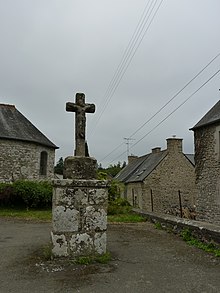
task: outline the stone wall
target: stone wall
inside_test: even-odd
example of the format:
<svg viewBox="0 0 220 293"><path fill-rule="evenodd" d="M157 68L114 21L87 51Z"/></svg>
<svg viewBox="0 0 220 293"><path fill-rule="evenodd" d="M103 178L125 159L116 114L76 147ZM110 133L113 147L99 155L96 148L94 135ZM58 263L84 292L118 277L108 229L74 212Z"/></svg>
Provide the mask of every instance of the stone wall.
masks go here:
<svg viewBox="0 0 220 293"><path fill-rule="evenodd" d="M198 219L204 221L220 225L220 163L219 132L220 130L218 125L214 124L209 126L199 128L194 130L195 148L196 177L196 184L199 192L198 197L196 203L198 215Z"/></svg>
<svg viewBox="0 0 220 293"><path fill-rule="evenodd" d="M139 182L127 183L126 188L127 198L131 205L137 208L151 212L170 214L177 216L181 216L180 209L180 201L182 207L183 217L194 217L195 213L194 212L197 195L197 191L195 183L195 168L182 152L182 139L171 139L173 138L167 140L167 155L153 171L147 176L143 182Z"/></svg>
<svg viewBox="0 0 220 293"><path fill-rule="evenodd" d="M54 176L54 167L55 151L54 149L32 143L15 140L0 139L0 182L9 182L20 179L39 180L52 179ZM40 175L40 162L41 152L47 152L48 156L47 165L46 175Z"/></svg>
<svg viewBox="0 0 220 293"><path fill-rule="evenodd" d="M55 257L73 257L93 255L98 254L102 254L106 252L106 240L107 218L107 201L108 197L107 186L107 182L98 180L66 179L61 180L54 180L53 206L52 211L53 217L52 221L53 225L53 229L51 233L52 239L52 252Z"/></svg>
<svg viewBox="0 0 220 293"><path fill-rule="evenodd" d="M133 209L133 212L140 214L148 220L154 223L161 223L162 228L167 229L169 232L172 231L175 233L181 233L182 230L190 230L193 236L199 239L203 242L210 242L220 248L220 226L212 224L205 222L196 221L187 219L180 219L179 217L175 217L171 215L164 215L148 212L138 209Z"/></svg>
<svg viewBox="0 0 220 293"><path fill-rule="evenodd" d="M195 171L194 167L188 159L181 152L171 153L169 152L162 162L155 169L144 181L144 192L142 209L149 211L153 211L159 213L171 214L173 215L180 216L180 208L182 205L183 212L183 216L188 216L187 213L194 210L195 203L197 192L195 184Z"/></svg>
<svg viewBox="0 0 220 293"><path fill-rule="evenodd" d="M135 183L130 183L126 185L125 192L126 192L125 197L126 200L134 207L138 208L143 209L143 205L142 203L143 199L142 194L142 183L140 182L133 182Z"/></svg>

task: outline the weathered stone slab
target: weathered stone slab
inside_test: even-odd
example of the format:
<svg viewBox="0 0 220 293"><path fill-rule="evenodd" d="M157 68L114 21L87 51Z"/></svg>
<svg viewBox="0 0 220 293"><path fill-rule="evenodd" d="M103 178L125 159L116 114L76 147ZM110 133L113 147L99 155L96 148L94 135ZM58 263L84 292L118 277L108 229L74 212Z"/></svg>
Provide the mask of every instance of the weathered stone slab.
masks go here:
<svg viewBox="0 0 220 293"><path fill-rule="evenodd" d="M64 179L68 178L69 179L84 179L88 180L92 179L96 179L97 175L96 176L97 162L94 158L88 157L70 156L65 159L64 164Z"/></svg>
<svg viewBox="0 0 220 293"><path fill-rule="evenodd" d="M59 257L63 256L67 256L68 254L68 249L67 242L65 236L66 235L61 234L61 235L51 232L52 244L53 245L52 252L53 255Z"/></svg>
<svg viewBox="0 0 220 293"><path fill-rule="evenodd" d="M75 209L71 209L65 206L56 206L53 210L53 231L56 232L62 231L63 232L74 232L79 230L79 211Z"/></svg>
<svg viewBox="0 0 220 293"><path fill-rule="evenodd" d="M55 257L72 257L89 255L94 254L101 254L106 252L106 240L107 218L107 201L108 197L107 186L107 181L91 180L78 180L64 179L62 180L54 180L53 209L52 208L53 220L53 230L51 234L53 248L52 252Z"/></svg>

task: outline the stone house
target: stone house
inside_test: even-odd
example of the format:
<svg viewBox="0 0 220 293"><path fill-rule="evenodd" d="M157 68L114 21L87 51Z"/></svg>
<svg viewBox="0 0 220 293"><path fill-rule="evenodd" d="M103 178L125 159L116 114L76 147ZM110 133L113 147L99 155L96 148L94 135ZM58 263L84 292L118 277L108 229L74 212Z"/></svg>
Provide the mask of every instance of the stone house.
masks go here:
<svg viewBox="0 0 220 293"><path fill-rule="evenodd" d="M152 152L141 157L129 157L129 161L127 166L119 172L115 179L124 183L124 192L123 197L128 200L131 205L138 208L146 211L184 216L190 218L192 215L192 211L194 211L196 194L194 159L194 155L187 155L182 152L182 139L176 138L167 138L167 150L162 150L158 147L152 149Z"/></svg>
<svg viewBox="0 0 220 293"><path fill-rule="evenodd" d="M20 179L39 180L52 179L54 175L54 169L55 151L58 147L54 144L43 134L25 117L18 111L14 105L0 104L0 182L11 182Z"/></svg>
<svg viewBox="0 0 220 293"><path fill-rule="evenodd" d="M220 225L220 100L206 114L192 129L194 132L195 156L195 162L196 184L198 191L198 197L196 201L196 204L198 216L198 220L200 220Z"/></svg>

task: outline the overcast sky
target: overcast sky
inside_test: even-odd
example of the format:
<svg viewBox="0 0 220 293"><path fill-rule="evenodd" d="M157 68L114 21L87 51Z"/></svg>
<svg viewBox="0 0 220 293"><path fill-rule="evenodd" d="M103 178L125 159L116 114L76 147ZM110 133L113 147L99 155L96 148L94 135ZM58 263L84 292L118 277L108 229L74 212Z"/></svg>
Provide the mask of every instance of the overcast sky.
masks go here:
<svg viewBox="0 0 220 293"><path fill-rule="evenodd" d="M194 153L193 132L188 129L194 126L202 117L220 98L220 74L216 74L201 90L197 90L220 69L220 56L215 59L193 82L174 98L175 94L181 89L220 52L220 16L220 0L166 0L162 1L150 0L18 0L0 0L0 34L1 38L0 55L0 103L15 104L18 110L24 115L55 144L60 147L56 154L56 159L72 155L74 146L74 114L65 111L66 101L74 101L76 92L85 92L87 103L96 103L96 114L87 114L87 137L91 156L95 157L104 166L120 161L126 161L126 138L132 138L129 152L136 155L143 155L151 151L153 147L159 146L166 149L166 139L175 135L183 139L184 153ZM132 49L125 60L122 69L110 84L130 41ZM173 98L171 102L151 120L151 117ZM138 23L141 29L138 35ZM186 103L177 109L187 99ZM196 91L198 92L188 99ZM137 33L135 38L135 28Z"/></svg>

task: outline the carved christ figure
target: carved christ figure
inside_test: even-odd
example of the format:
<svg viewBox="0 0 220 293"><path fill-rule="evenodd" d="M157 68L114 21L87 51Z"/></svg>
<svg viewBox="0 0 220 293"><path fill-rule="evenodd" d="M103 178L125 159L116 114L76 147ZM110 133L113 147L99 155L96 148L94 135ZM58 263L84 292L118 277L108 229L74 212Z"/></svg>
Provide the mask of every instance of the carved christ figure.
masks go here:
<svg viewBox="0 0 220 293"><path fill-rule="evenodd" d="M86 104L85 101L85 95L82 93L77 93L76 95L76 99L75 103L69 102L66 103L66 111L71 112L75 112L75 156L81 156L85 157L86 153L86 142L85 138L86 128L86 113L94 113L95 111L95 105L93 104Z"/></svg>

